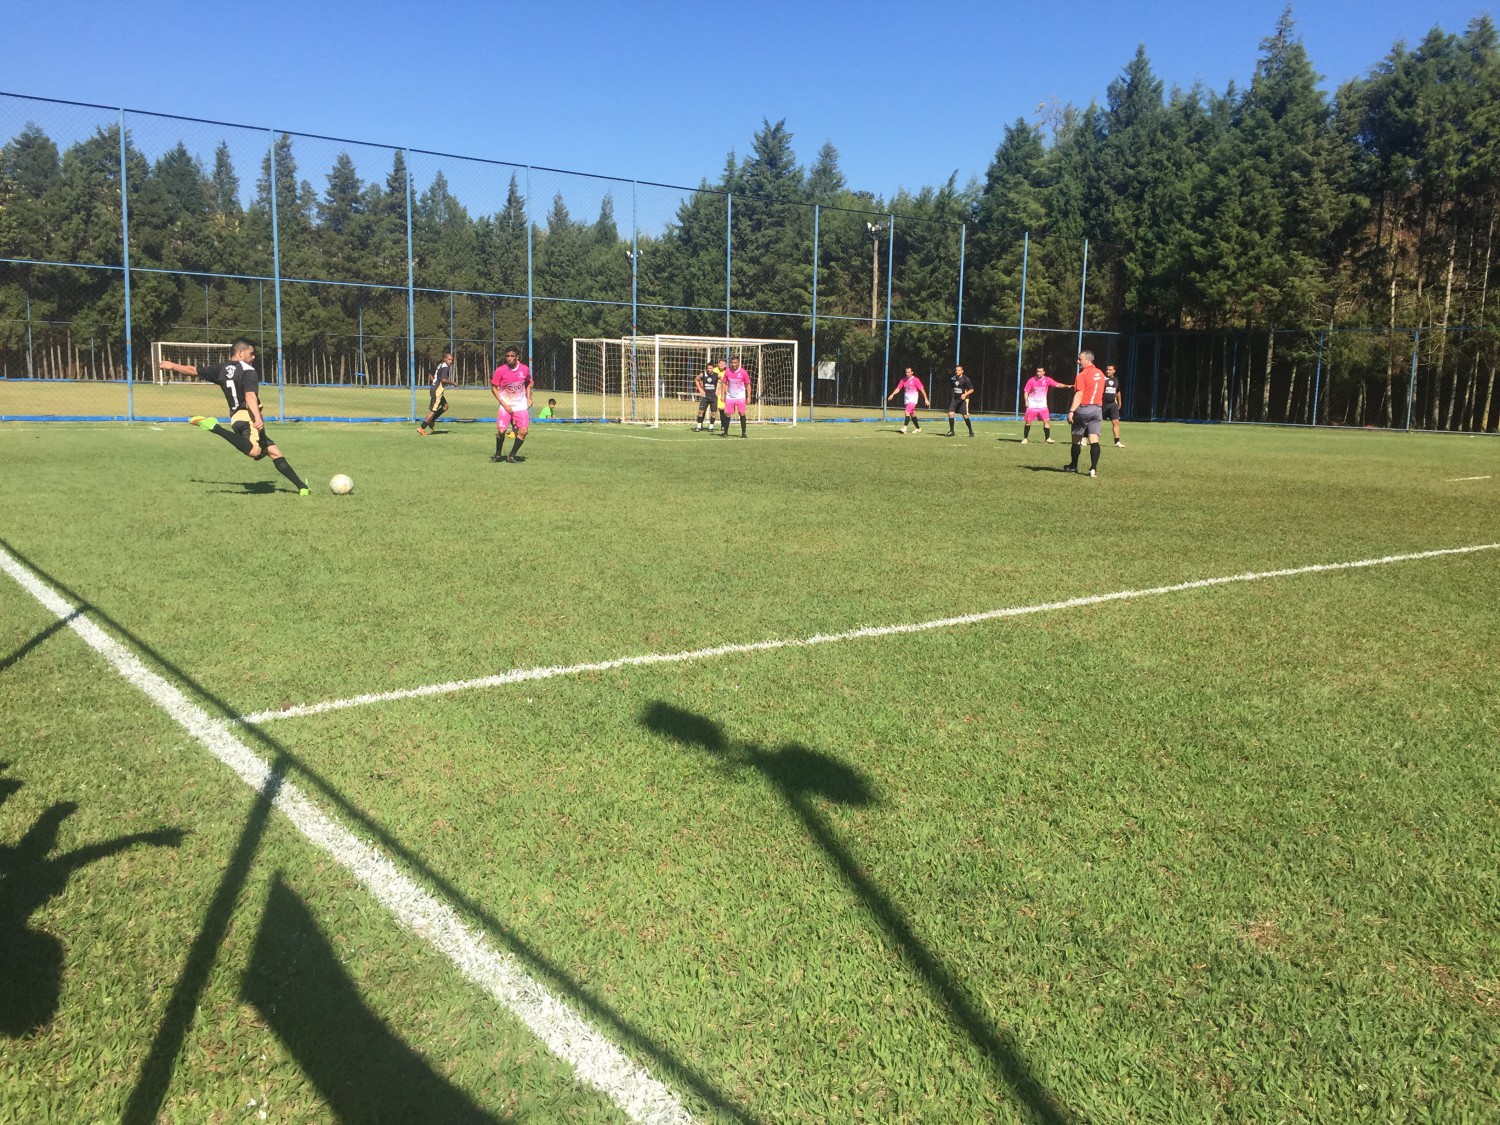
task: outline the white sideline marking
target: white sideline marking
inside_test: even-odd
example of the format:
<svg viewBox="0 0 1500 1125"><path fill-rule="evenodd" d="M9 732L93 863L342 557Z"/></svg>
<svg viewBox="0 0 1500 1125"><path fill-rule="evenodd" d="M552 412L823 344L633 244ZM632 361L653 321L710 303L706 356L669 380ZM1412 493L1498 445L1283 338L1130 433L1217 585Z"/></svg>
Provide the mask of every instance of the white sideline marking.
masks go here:
<svg viewBox="0 0 1500 1125"><path fill-rule="evenodd" d="M1387 556L1348 562L1321 564L1197 580L1138 590L1126 590L1028 606L1007 608L910 624L869 626L832 634L724 645L666 654L649 654L567 665L519 669L480 678L429 685L252 713L241 718L243 723L260 724L279 719L306 716L372 704L618 668L687 662L720 656L821 645L850 640L908 634L999 619L1232 584L1315 573L1353 569L1500 549L1500 542Z"/></svg>
<svg viewBox="0 0 1500 1125"><path fill-rule="evenodd" d="M451 960L461 973L513 1013L559 1058L571 1064L579 1080L606 1094L634 1122L686 1125L693 1120L670 1091L528 973L512 957L495 949L488 938L465 923L456 911L402 873L386 855L327 816L293 784L283 781L276 790L272 804L308 839L340 863L404 925ZM256 792L265 792L273 776L269 764L236 737L229 722L211 716L119 642L106 633L0 547L0 568L72 630Z"/></svg>
<svg viewBox="0 0 1500 1125"><path fill-rule="evenodd" d="M1491 479L1491 475L1483 475L1481 476L1476 476L1457 478L1449 478L1447 482L1458 482L1484 480Z"/></svg>

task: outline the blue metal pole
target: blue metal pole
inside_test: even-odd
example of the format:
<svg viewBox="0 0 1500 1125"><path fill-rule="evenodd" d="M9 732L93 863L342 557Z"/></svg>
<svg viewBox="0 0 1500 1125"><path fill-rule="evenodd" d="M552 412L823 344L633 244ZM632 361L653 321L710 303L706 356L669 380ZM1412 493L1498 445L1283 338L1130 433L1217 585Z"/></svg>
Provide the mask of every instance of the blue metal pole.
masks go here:
<svg viewBox="0 0 1500 1125"><path fill-rule="evenodd" d="M531 193L531 166L526 167L526 194L525 205L527 220L527 325L526 362L529 368L533 363L534 333L534 255L533 251L534 233L534 225L531 219L533 213Z"/></svg>
<svg viewBox="0 0 1500 1125"><path fill-rule="evenodd" d="M1020 297L1015 399L1017 416L1021 416L1021 394L1024 348L1025 318L1029 257L1029 231L1023 233L1023 267Z"/></svg>
<svg viewBox="0 0 1500 1125"><path fill-rule="evenodd" d="M1315 426L1318 424L1318 411L1320 399L1321 371L1326 334L1320 330L1315 373L1315 385L1313 395L1310 423Z"/></svg>
<svg viewBox="0 0 1500 1125"><path fill-rule="evenodd" d="M882 417L885 417L889 394L891 322L891 314L894 232L894 214L888 214L887 219L888 249L885 330L885 371L882 402Z"/></svg>
<svg viewBox="0 0 1500 1125"><path fill-rule="evenodd" d="M1086 288L1088 268L1088 257L1089 243L1087 237L1083 241L1082 268L1082 276L1080 288L1080 308L1078 326L1078 352L1083 351L1083 336L1086 302Z"/></svg>
<svg viewBox="0 0 1500 1125"><path fill-rule="evenodd" d="M964 277L965 273L966 241L967 224L965 223L960 226L961 235L959 273L955 333L955 366L962 364L961 351L963 302Z"/></svg>
<svg viewBox="0 0 1500 1125"><path fill-rule="evenodd" d="M726 195L726 256L725 303L725 326L724 335L728 338L731 334L731 313L732 243L732 195Z"/></svg>
<svg viewBox="0 0 1500 1125"><path fill-rule="evenodd" d="M415 352L416 345L414 307L413 178L409 151L403 150L406 186L406 224L408 271L407 293L408 299L408 373L411 402L409 420L416 421L417 415Z"/></svg>
<svg viewBox="0 0 1500 1125"><path fill-rule="evenodd" d="M1413 346L1411 355L1408 406L1406 425L1406 431L1411 432L1416 389L1416 378L1421 331L1420 327L1415 330Z"/></svg>
<svg viewBox="0 0 1500 1125"><path fill-rule="evenodd" d="M128 185L126 161L126 138L125 109L120 109L119 146L121 205L124 294L124 340L127 392L127 420L134 421L134 392L131 300L129 223L128 218ZM29 295L28 291L28 335L30 330L29 317Z"/></svg>
<svg viewBox="0 0 1500 1125"><path fill-rule="evenodd" d="M279 226L277 192L278 173L276 155L277 137L273 129L270 133L271 146L270 153L272 230L273 240L273 281L276 327L278 406L278 420L285 420L285 396L281 280L279 245Z"/></svg>
<svg viewBox="0 0 1500 1125"><path fill-rule="evenodd" d="M1151 421L1155 421L1158 414L1158 397L1162 347L1162 333L1157 333L1155 339L1152 382Z"/></svg>
<svg viewBox="0 0 1500 1125"><path fill-rule="evenodd" d="M639 326L638 321L638 266L639 244L638 237L637 184L632 180L631 318L631 372L632 416L636 417L639 382L638 364L639 360L638 347ZM653 417L660 408L653 401Z"/></svg>
<svg viewBox="0 0 1500 1125"><path fill-rule="evenodd" d="M820 205L814 204L814 235L813 252L811 341L810 350L810 372L808 406L808 420L812 421L815 400L817 373L817 321L819 269L820 219Z"/></svg>

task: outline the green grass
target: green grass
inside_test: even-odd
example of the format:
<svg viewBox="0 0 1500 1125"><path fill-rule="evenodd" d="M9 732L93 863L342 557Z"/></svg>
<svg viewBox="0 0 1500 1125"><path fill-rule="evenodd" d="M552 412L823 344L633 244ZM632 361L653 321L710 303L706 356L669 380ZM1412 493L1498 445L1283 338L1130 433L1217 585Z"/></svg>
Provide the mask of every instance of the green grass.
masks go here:
<svg viewBox="0 0 1500 1125"><path fill-rule="evenodd" d="M1497 551L1199 590L914 634L563 677L281 720L242 733L330 812L382 846L679 1093L694 1114L711 1121L1480 1121L1500 1116L1500 796ZM189 426L0 426L7 495L0 540L213 712L234 714L549 665L910 622L1232 574L1500 540L1500 444L1486 438L1127 425L1127 450L1106 449L1097 481L1061 475L1066 445L1018 447L1013 423L947 440L941 423L904 438L887 425L755 429L750 440L616 427L538 427L521 466L491 465L488 427L455 425L427 440L402 427L286 426L277 437L315 494L298 499L275 473ZM395 1094L450 1118L467 1106L525 1121L619 1120L618 1112L352 883L26 595L0 579L1 833L7 887L43 884L17 845L62 801L77 802L47 855L159 829L175 830L78 866L36 908L5 904L7 931L57 940L55 1008L46 1023L0 1052L0 1120L104 1120L145 1102L171 1120L276 1120L401 1117ZM152 1043L177 1036L181 1055L155 1064ZM355 477L352 497L325 492L334 471ZM193 996L198 1018L184 1027L177 994Z"/></svg>

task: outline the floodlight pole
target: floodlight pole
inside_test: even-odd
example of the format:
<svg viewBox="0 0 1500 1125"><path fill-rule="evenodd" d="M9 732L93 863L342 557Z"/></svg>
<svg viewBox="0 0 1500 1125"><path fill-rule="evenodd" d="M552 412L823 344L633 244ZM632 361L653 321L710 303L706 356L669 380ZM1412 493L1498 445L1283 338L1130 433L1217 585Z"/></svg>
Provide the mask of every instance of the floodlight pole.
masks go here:
<svg viewBox="0 0 1500 1125"><path fill-rule="evenodd" d="M1023 264L1020 294L1015 401L1017 414L1021 416L1021 394L1024 354L1025 319L1029 257L1029 230L1023 233Z"/></svg>
<svg viewBox="0 0 1500 1125"><path fill-rule="evenodd" d="M726 270L725 293L725 321L724 336L728 339L731 335L731 291L732 269L732 206L733 198L732 194L726 194Z"/></svg>
<svg viewBox="0 0 1500 1125"><path fill-rule="evenodd" d="M281 279L281 267L279 251L279 227L277 197L278 174L276 157L277 139L275 131L270 129L270 162L271 182L270 186L273 251L273 283L276 329L278 404L278 420L285 420L285 395Z"/></svg>
<svg viewBox="0 0 1500 1125"><path fill-rule="evenodd" d="M817 316L819 273L820 205L814 204L814 223L811 324L809 397L808 402L809 412L807 420L811 421L813 417L817 375Z"/></svg>
<svg viewBox="0 0 1500 1125"><path fill-rule="evenodd" d="M1086 289L1088 268L1089 243L1087 237L1083 241L1082 266L1082 275L1080 287L1080 306L1078 326L1078 353L1083 351L1083 336L1086 302Z"/></svg>
<svg viewBox="0 0 1500 1125"><path fill-rule="evenodd" d="M887 277L885 323L885 380L883 388L882 413L884 417L889 398L890 388L889 384L890 368L891 314L892 283L893 279L894 214L887 214L887 229L889 236L887 242Z"/></svg>
<svg viewBox="0 0 1500 1125"><path fill-rule="evenodd" d="M413 209L413 179L410 152L403 149L406 187L406 227L408 270L408 371L411 400L410 419L414 421L417 417L415 351L416 343L414 309L414 258L412 221Z"/></svg>
<svg viewBox="0 0 1500 1125"><path fill-rule="evenodd" d="M955 332L955 367L962 364L961 348L962 332L963 296L965 269L967 223L961 223L960 228L961 237Z"/></svg>

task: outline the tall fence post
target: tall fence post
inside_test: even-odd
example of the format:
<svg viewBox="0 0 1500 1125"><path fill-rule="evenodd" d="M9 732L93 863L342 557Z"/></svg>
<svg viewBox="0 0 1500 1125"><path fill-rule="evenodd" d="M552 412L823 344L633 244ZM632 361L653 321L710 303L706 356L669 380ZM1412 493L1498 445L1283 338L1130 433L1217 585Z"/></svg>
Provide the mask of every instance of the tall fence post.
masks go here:
<svg viewBox="0 0 1500 1125"><path fill-rule="evenodd" d="M1416 380L1421 333L1421 328L1419 327L1414 331L1410 365L1408 404L1406 424L1405 428L1407 432L1411 432L1416 391Z"/></svg>
<svg viewBox="0 0 1500 1125"><path fill-rule="evenodd" d="M724 337L731 337L731 314L732 244L732 207L733 195L726 193L726 262L725 285L725 320Z"/></svg>
<svg viewBox="0 0 1500 1125"><path fill-rule="evenodd" d="M808 405L808 420L812 422L815 401L818 366L817 349L820 224L820 204L814 204L814 213L811 326L810 347L810 370Z"/></svg>
<svg viewBox="0 0 1500 1125"><path fill-rule="evenodd" d="M410 396L410 420L415 421L417 417L415 353L416 343L414 307L414 251L413 228L413 201L414 179L411 166L411 155L409 150L403 150L406 187L406 223L408 278L407 286L408 308L408 373Z"/></svg>
<svg viewBox="0 0 1500 1125"><path fill-rule="evenodd" d="M526 167L526 186L525 205L527 236L527 317L526 362L529 368L535 366L535 358L533 354L534 344L534 264L533 241L534 236L533 209L531 182L531 165Z"/></svg>
<svg viewBox="0 0 1500 1125"><path fill-rule="evenodd" d="M1155 334L1154 349L1152 383L1151 410L1150 417L1153 422L1158 418L1158 399L1162 346L1162 333Z"/></svg>
<svg viewBox="0 0 1500 1125"><path fill-rule="evenodd" d="M955 366L960 366L962 361L963 299L966 258L966 239L967 223L960 223L960 255L955 325L955 347L954 360Z"/></svg>
<svg viewBox="0 0 1500 1125"><path fill-rule="evenodd" d="M1017 416L1021 416L1021 394L1024 353L1024 341L1026 318L1026 305L1029 262L1029 230L1023 233L1023 264L1020 295L1016 373L1015 403Z"/></svg>
<svg viewBox="0 0 1500 1125"><path fill-rule="evenodd" d="M1318 345L1315 369L1315 381L1311 407L1310 424L1314 426L1318 425L1318 414L1320 398L1321 380L1321 373L1326 333L1320 330L1318 340Z"/></svg>
<svg viewBox="0 0 1500 1125"><path fill-rule="evenodd" d="M882 417L885 417L885 409L890 391L890 346L892 321L891 316L892 280L894 256L894 213L887 213L888 233L888 251L886 305L885 310L885 349L884 382L882 397Z"/></svg>
<svg viewBox="0 0 1500 1125"><path fill-rule="evenodd" d="M285 375L281 280L281 266L279 248L278 196L277 137L274 129L269 131L270 141L270 187L273 246L273 281L277 362L278 420L285 420Z"/></svg>
<svg viewBox="0 0 1500 1125"><path fill-rule="evenodd" d="M639 253L636 184L632 181L632 249L630 253L631 267L631 371L630 384L632 400L631 407L633 420L637 417L638 375L638 337L639 333L638 312L638 259ZM660 409L654 402L652 410L656 411ZM656 349L652 349L655 356Z"/></svg>
<svg viewBox="0 0 1500 1125"><path fill-rule="evenodd" d="M120 109L119 146L123 280L124 320L124 343L126 370L127 400L127 420L134 421L134 384L132 331L129 220L128 215L128 178L126 158L126 125L125 108ZM28 291L28 337L30 332L29 295Z"/></svg>
<svg viewBox="0 0 1500 1125"><path fill-rule="evenodd" d="M1086 290L1088 267L1088 258L1089 244L1086 237L1083 241L1082 262L1082 274L1080 288L1080 303L1077 340L1078 344L1077 351L1081 353L1083 349L1083 336L1086 302Z"/></svg>

